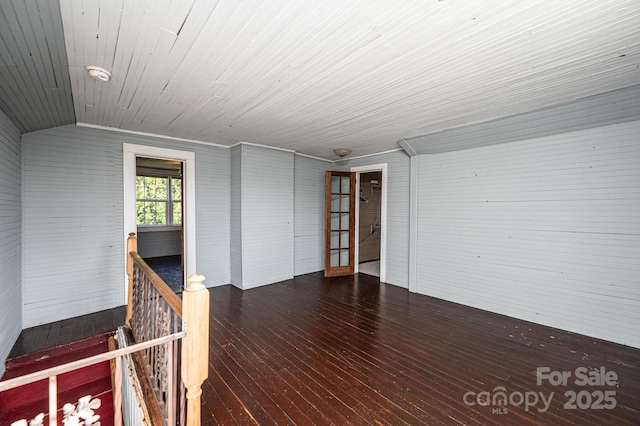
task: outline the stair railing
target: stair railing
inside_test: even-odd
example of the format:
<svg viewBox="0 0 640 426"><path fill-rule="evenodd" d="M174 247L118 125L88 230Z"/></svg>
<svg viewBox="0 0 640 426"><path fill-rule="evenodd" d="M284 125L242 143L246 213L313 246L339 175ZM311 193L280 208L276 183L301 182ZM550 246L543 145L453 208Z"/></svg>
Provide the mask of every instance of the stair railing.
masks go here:
<svg viewBox="0 0 640 426"><path fill-rule="evenodd" d="M130 233L127 243L128 251L127 271L129 284L126 322L130 329L135 344L185 331L182 340L175 340L162 345L147 348L139 354L132 355L139 374L146 376L148 388L143 384L146 402L152 402L148 406L152 424L199 426L201 422L201 385L208 376L209 308L209 293L203 283L204 279L203 275L194 274L188 278L188 286L184 289L181 300L144 261L137 252L137 239L134 233Z"/></svg>
<svg viewBox="0 0 640 426"><path fill-rule="evenodd" d="M175 334L169 335L130 346L99 354L82 359L10 379L4 381L0 381L0 393L8 390L33 383L44 379L48 379L49 387L49 402L48 425L53 426L58 425L57 377L63 374L86 367L111 360L116 360L115 367L114 406L115 410L114 415L114 425L121 426L122 422L121 412L116 407L116 401L120 400L120 388L119 384L122 378L121 360L124 356L159 345L163 345L184 337L185 332L180 332ZM21 422L17 421L11 424L31 424L26 419Z"/></svg>
<svg viewBox="0 0 640 426"><path fill-rule="evenodd" d="M58 425L60 420L67 421L66 414L64 419L58 419L57 378L61 374L109 360L115 360L113 379L114 425L121 426L123 422L123 365L127 374L135 372L141 388L125 394L135 396L136 400L127 401L127 407L146 405L144 424L201 426L201 386L208 374L209 312L209 293L204 284L202 275L194 274L188 278L188 286L184 289L181 300L144 261L137 252L137 238L131 232L127 242L128 305L126 319L127 327L121 327L118 331L120 348L104 353L0 382L0 392L45 379L49 381L49 402L48 425L53 426ZM30 421L42 425L44 412ZM27 419L16 421L15 425L30 424Z"/></svg>

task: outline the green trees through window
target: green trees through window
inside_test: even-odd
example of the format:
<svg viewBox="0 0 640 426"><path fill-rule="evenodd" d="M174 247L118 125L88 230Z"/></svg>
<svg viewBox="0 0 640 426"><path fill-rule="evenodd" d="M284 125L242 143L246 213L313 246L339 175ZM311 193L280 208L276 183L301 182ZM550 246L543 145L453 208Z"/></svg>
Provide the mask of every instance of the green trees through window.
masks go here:
<svg viewBox="0 0 640 426"><path fill-rule="evenodd" d="M160 177L136 176L136 219L137 225L182 225L182 179L170 177Z"/></svg>

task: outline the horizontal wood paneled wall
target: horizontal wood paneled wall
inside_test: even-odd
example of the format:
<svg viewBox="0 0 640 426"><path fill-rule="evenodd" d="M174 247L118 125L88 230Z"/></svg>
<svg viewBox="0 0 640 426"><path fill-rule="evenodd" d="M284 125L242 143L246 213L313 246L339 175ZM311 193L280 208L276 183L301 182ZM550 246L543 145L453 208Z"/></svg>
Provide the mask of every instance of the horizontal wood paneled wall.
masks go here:
<svg viewBox="0 0 640 426"><path fill-rule="evenodd" d="M341 166L343 170L348 170L353 167L388 163L387 213L387 237L386 282L392 284L408 288L409 254L409 207L410 185L410 157L403 151L394 151L388 153L351 160L345 165Z"/></svg>
<svg viewBox="0 0 640 426"><path fill-rule="evenodd" d="M23 280L24 326L28 327L114 307L125 299L118 297L118 282L122 275L124 247L118 247L123 238L122 211L122 156L115 143L83 132L78 133L75 126L67 126L23 135L23 251L24 271ZM121 164L118 171L115 163Z"/></svg>
<svg viewBox="0 0 640 426"><path fill-rule="evenodd" d="M234 239L232 243L235 255L241 248L241 260L234 259L234 285L247 289L292 278L294 273L294 239L293 235L294 223L294 153L244 144L239 147L240 159L240 176L238 185L238 171L234 169L233 191L240 190L240 220L240 246L237 240L238 236L237 229L233 231ZM234 216L238 208L235 192L232 196L234 203ZM233 164L237 167L237 148L234 148ZM238 277L236 269L239 264L242 276ZM233 218L233 225L238 227L238 218Z"/></svg>
<svg viewBox="0 0 640 426"><path fill-rule="evenodd" d="M139 229L137 244L138 252L142 258L146 258L181 255L182 251L182 230L171 230L139 232L141 231Z"/></svg>
<svg viewBox="0 0 640 426"><path fill-rule="evenodd" d="M69 125L23 135L23 259L24 265L23 288L24 328L114 307L124 304L124 261L125 239L123 227L123 142L135 144L194 151L196 155L196 177L197 259L198 271L206 276L208 285L228 284L229 278L229 150L210 146Z"/></svg>
<svg viewBox="0 0 640 426"><path fill-rule="evenodd" d="M296 155L294 161L294 193L294 276L324 270L324 220L325 200L324 196L325 186L325 171L330 170L333 164L326 162Z"/></svg>
<svg viewBox="0 0 640 426"><path fill-rule="evenodd" d="M640 121L626 123L462 151L419 156L417 279L418 292L511 316L640 348L640 221Z"/></svg>
<svg viewBox="0 0 640 426"><path fill-rule="evenodd" d="M231 283L242 288L242 211L241 195L242 191L241 187L242 179L242 156L243 146L239 145L230 149L230 211L231 215L230 220L230 257L230 271Z"/></svg>
<svg viewBox="0 0 640 426"><path fill-rule="evenodd" d="M196 219L197 271L206 277L205 283L208 287L229 284L230 278L230 154L228 149L196 144L192 145L177 142L165 147L178 149L191 150L195 151L196 183Z"/></svg>
<svg viewBox="0 0 640 426"><path fill-rule="evenodd" d="M22 329L21 270L21 158L20 131L9 119L4 113L0 112L0 281L0 377L4 372L4 364L5 360Z"/></svg>

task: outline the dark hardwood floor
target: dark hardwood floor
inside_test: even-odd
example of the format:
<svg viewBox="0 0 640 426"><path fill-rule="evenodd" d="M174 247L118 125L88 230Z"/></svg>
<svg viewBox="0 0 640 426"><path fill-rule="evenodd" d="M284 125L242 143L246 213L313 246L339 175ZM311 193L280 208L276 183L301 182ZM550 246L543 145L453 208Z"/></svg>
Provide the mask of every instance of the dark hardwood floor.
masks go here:
<svg viewBox="0 0 640 426"><path fill-rule="evenodd" d="M116 308L46 324L28 328L22 331L8 356L9 359L41 351L114 331L125 322L126 306Z"/></svg>
<svg viewBox="0 0 640 426"><path fill-rule="evenodd" d="M325 279L318 273L298 277L289 281L245 291L226 286L211 289L210 370L203 391L203 424L317 425L372 424L397 425L434 424L504 424L603 425L640 424L640 350L590 338L415 294L394 286L379 283L375 278L364 274L354 277ZM617 374L617 385L588 383L580 387L582 372L579 368L605 370ZM571 372L566 385L552 386L547 379L537 385L537 367L548 367L550 372ZM500 390L507 395L506 405L501 405ZM571 392L575 392L577 402L571 402ZM550 402L546 410L542 399Z"/></svg>
<svg viewBox="0 0 640 426"><path fill-rule="evenodd" d="M165 256L161 257L145 258L145 261L175 293L182 293L183 287L182 259L180 255L175 256Z"/></svg>
<svg viewBox="0 0 640 426"><path fill-rule="evenodd" d="M412 293L363 274L353 277L325 279L319 272L272 285L244 291L229 285L210 289L211 295L209 379L203 385L202 413L204 425L322 425L371 424L375 425L458 424L476 425L499 424L600 425L640 424L640 350L522 321ZM57 338L59 344L79 331L83 337L113 329L124 321L124 308L117 309L24 330L11 356L50 345ZM557 372L570 372L566 385L551 385L548 379L537 385L537 368L546 366L555 380ZM596 380L595 369L617 374L616 384ZM593 375L593 382L580 386L581 368Z"/></svg>

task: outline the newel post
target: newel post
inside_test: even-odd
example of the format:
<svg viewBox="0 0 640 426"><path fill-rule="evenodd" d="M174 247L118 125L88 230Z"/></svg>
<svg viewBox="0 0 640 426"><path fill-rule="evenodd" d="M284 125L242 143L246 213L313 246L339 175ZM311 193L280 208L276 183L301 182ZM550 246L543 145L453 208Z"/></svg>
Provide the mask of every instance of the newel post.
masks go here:
<svg viewBox="0 0 640 426"><path fill-rule="evenodd" d="M202 392L201 385L208 376L209 326L209 292L203 283L205 276L195 273L188 278L188 286L183 292L183 322L186 333L182 342L182 378L187 390L187 426L199 426L201 422L201 396Z"/></svg>
<svg viewBox="0 0 640 426"><path fill-rule="evenodd" d="M128 294L127 303L126 324L130 326L130 321L132 317L133 301L134 270L134 263L133 258L130 253L133 252L137 252L137 239L135 233L131 231L127 240L127 263L126 268L128 279Z"/></svg>

